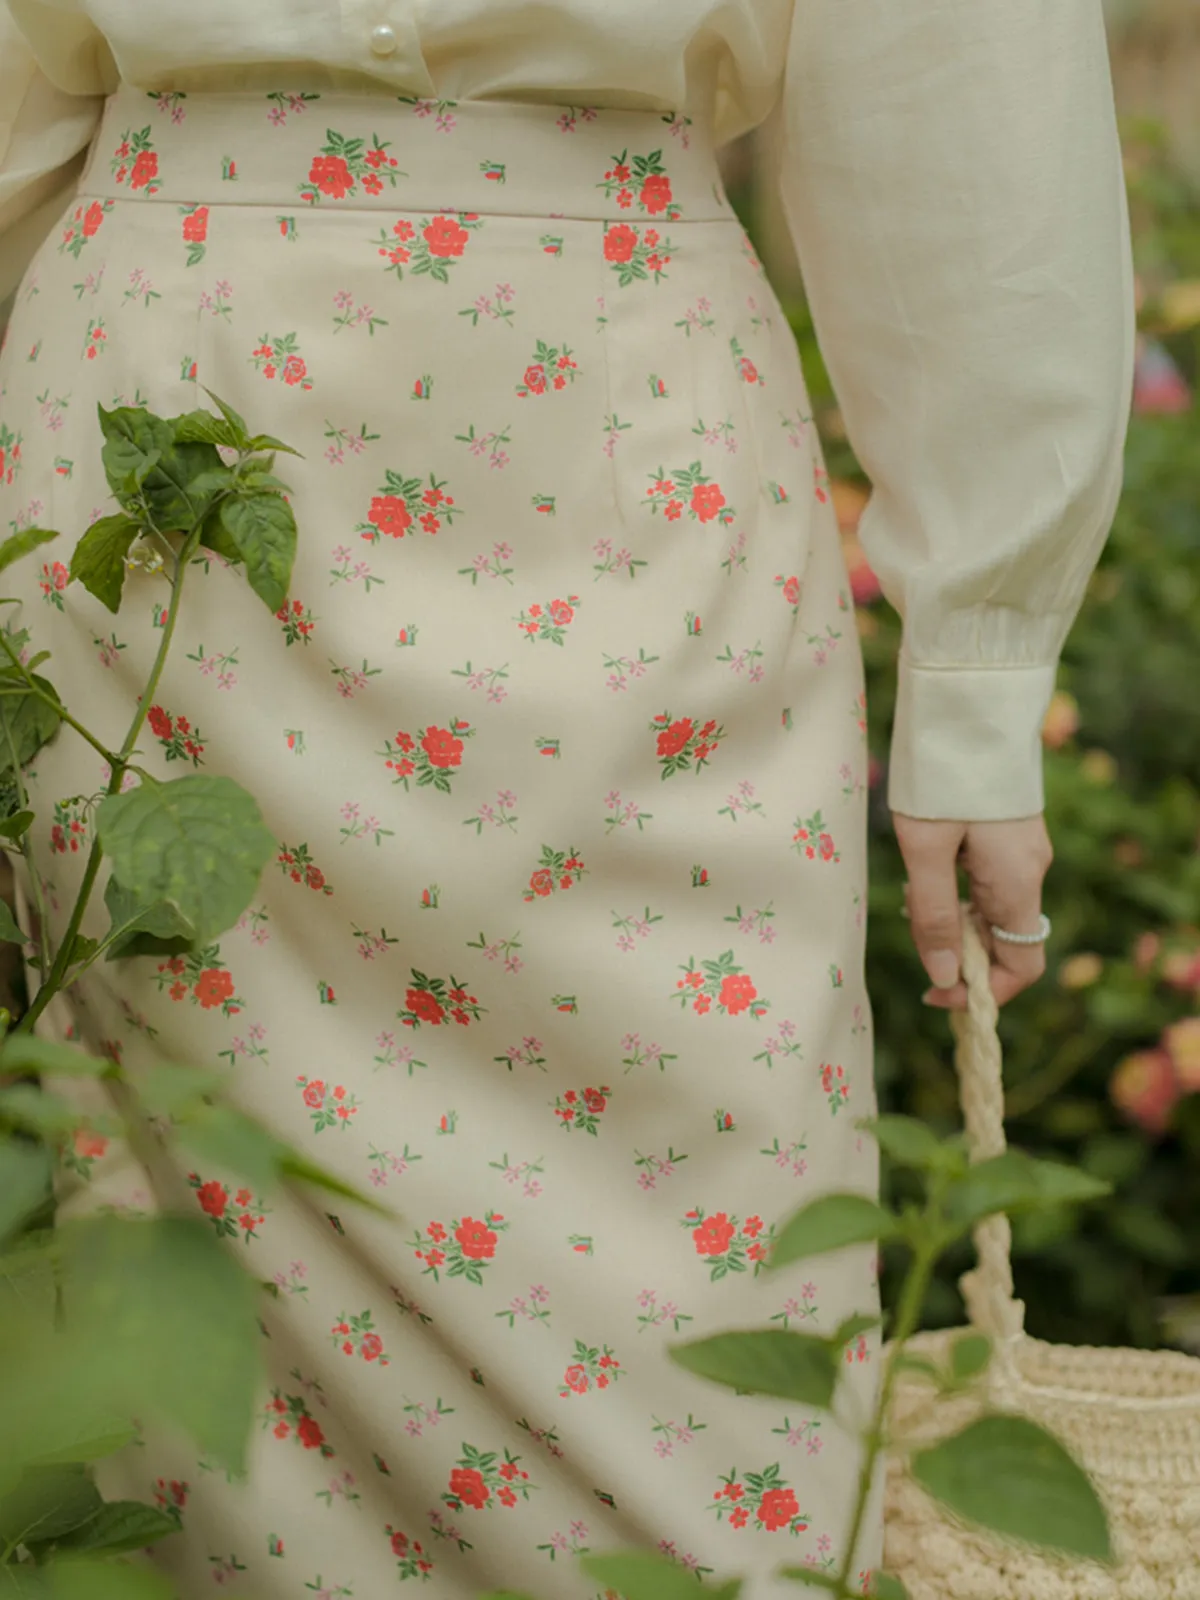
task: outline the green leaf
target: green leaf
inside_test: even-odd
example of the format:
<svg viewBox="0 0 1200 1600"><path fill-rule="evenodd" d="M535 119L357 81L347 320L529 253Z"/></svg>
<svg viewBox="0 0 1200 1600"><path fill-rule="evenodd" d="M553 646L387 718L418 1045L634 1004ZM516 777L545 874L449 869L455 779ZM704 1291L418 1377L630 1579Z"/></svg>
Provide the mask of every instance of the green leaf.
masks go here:
<svg viewBox="0 0 1200 1600"><path fill-rule="evenodd" d="M111 1428L99 1433L92 1433L77 1439L67 1438L56 1448L39 1457L39 1464L70 1463L85 1463L94 1461L116 1453L130 1444L138 1437L137 1429L131 1425L114 1422Z"/></svg>
<svg viewBox="0 0 1200 1600"><path fill-rule="evenodd" d="M137 1551L179 1530L177 1520L155 1506L135 1501L109 1501L102 1504L94 1516L60 1543L60 1547L78 1551L115 1553Z"/></svg>
<svg viewBox="0 0 1200 1600"><path fill-rule="evenodd" d="M11 909L6 901L0 898L0 942L6 942L22 945L29 942L17 923Z"/></svg>
<svg viewBox="0 0 1200 1600"><path fill-rule="evenodd" d="M80 583L114 614L119 611L126 572L125 563L130 547L141 531L141 523L122 512L103 518L92 524L77 545L71 557L70 578Z"/></svg>
<svg viewBox="0 0 1200 1600"><path fill-rule="evenodd" d="M73 1558L54 1560L42 1573L47 1586L44 1592L47 1600L177 1600L177 1586L161 1571L117 1561Z"/></svg>
<svg viewBox="0 0 1200 1600"><path fill-rule="evenodd" d="M901 1580L893 1575L876 1571L873 1576L869 1594L871 1600L909 1600L907 1589Z"/></svg>
<svg viewBox="0 0 1200 1600"><path fill-rule="evenodd" d="M246 563L247 577L251 587L274 614L286 601L296 551L297 529L291 508L281 495L271 492L238 494L221 502L219 513L222 526Z"/></svg>
<svg viewBox="0 0 1200 1600"><path fill-rule="evenodd" d="M860 1335L880 1325L881 1319L877 1316L859 1313L849 1316L840 1323L831 1336L829 1342L836 1348L840 1350Z"/></svg>
<svg viewBox="0 0 1200 1600"><path fill-rule="evenodd" d="M39 547L59 537L58 531L35 527L28 527L13 534L0 544L0 571Z"/></svg>
<svg viewBox="0 0 1200 1600"><path fill-rule="evenodd" d="M716 1587L697 1582L696 1575L673 1560L661 1554L631 1550L599 1554L580 1554L578 1564L587 1575L609 1588L617 1590L624 1600L691 1600L695 1595L708 1596L712 1600L736 1600L741 1591L740 1580L735 1579Z"/></svg>
<svg viewBox="0 0 1200 1600"><path fill-rule="evenodd" d="M195 945L195 931L175 906L166 900L144 905L112 875L106 886L104 898L111 917L111 925L103 943L107 944L106 961L138 955L180 955L189 952Z"/></svg>
<svg viewBox="0 0 1200 1600"><path fill-rule="evenodd" d="M31 1084L21 1083L0 1090L0 1123L50 1139L85 1125L92 1126L92 1120L57 1096L49 1094Z"/></svg>
<svg viewBox="0 0 1200 1600"><path fill-rule="evenodd" d="M90 1476L81 1464L28 1467L17 1485L0 1500L0 1545L33 1540L43 1543L59 1538L86 1522L103 1503Z"/></svg>
<svg viewBox="0 0 1200 1600"><path fill-rule="evenodd" d="M249 440L248 427L244 419L231 405L202 384L204 391L218 408L235 436L235 446L240 449L258 448Z"/></svg>
<svg viewBox="0 0 1200 1600"><path fill-rule="evenodd" d="M669 1357L678 1365L702 1377L748 1393L766 1394L826 1409L830 1407L840 1367L840 1347L819 1336L792 1330L774 1328L724 1333L689 1342L667 1345Z"/></svg>
<svg viewBox="0 0 1200 1600"><path fill-rule="evenodd" d="M947 1188L944 1202L948 1220L965 1231L984 1217L1002 1211L1016 1214L1071 1202L1088 1201L1112 1193L1111 1186L1082 1172L1059 1163L1038 1160L1019 1150L1009 1149L999 1156L973 1165Z"/></svg>
<svg viewBox="0 0 1200 1600"><path fill-rule="evenodd" d="M940 1389L943 1385L943 1375L937 1364L927 1358L901 1350L893 1358L897 1372L907 1371L919 1374L933 1382Z"/></svg>
<svg viewBox="0 0 1200 1600"><path fill-rule="evenodd" d="M6 1037L0 1051L0 1073L9 1074L25 1073L52 1076L102 1076L114 1070L114 1063L108 1059L95 1057L71 1044L64 1044L23 1033L13 1033Z"/></svg>
<svg viewBox="0 0 1200 1600"><path fill-rule="evenodd" d="M241 553L225 529L221 514L223 502L212 508L203 521L200 542L202 546L215 552L232 565L239 565L242 560Z"/></svg>
<svg viewBox="0 0 1200 1600"><path fill-rule="evenodd" d="M288 1145L279 1145L279 1172L283 1178L310 1184L318 1188L354 1202L382 1216L394 1218L397 1214L367 1193L356 1189Z"/></svg>
<svg viewBox="0 0 1200 1600"><path fill-rule="evenodd" d="M231 1106L200 1104L175 1129L178 1141L198 1155L202 1162L246 1178L256 1191L271 1191L279 1180L279 1141L260 1124Z"/></svg>
<svg viewBox="0 0 1200 1600"><path fill-rule="evenodd" d="M162 1217L145 1219L98 1217L63 1226L64 1262L73 1314L67 1349L97 1393L114 1408L148 1421L152 1417L184 1428L204 1452L212 1452L234 1473L243 1472L263 1360L255 1282L201 1218Z"/></svg>
<svg viewBox="0 0 1200 1600"><path fill-rule="evenodd" d="M138 1075L135 1087L143 1106L153 1115L172 1117L177 1116L228 1086L231 1077L227 1071L170 1062L157 1062Z"/></svg>
<svg viewBox="0 0 1200 1600"><path fill-rule="evenodd" d="M975 1526L1064 1554L1110 1563L1113 1558L1106 1512L1084 1471L1053 1436L1025 1417L986 1414L958 1434L910 1457L912 1476L929 1494Z"/></svg>
<svg viewBox="0 0 1200 1600"><path fill-rule="evenodd" d="M224 466L213 444L176 439L172 421L155 416L142 408L119 407L107 412L100 404L97 409L105 442L101 454L109 486L119 503L129 509L140 497L155 526L162 532L188 531L206 510L210 497L191 493L190 483L202 473ZM129 493L130 474L138 487L137 497Z"/></svg>
<svg viewBox="0 0 1200 1600"><path fill-rule="evenodd" d="M943 1141L924 1123L915 1118L901 1115L886 1115L873 1119L861 1119L856 1125L873 1136L883 1151L898 1165L926 1172L949 1170L960 1171L966 1167L968 1158L959 1136Z"/></svg>
<svg viewBox="0 0 1200 1600"><path fill-rule="evenodd" d="M197 943L204 946L232 926L253 899L262 870L278 848L252 796L229 777L195 775L164 783L144 779L139 788L105 798L96 812L96 833L118 879L135 898L148 906L164 900L174 907L194 930Z"/></svg>
<svg viewBox="0 0 1200 1600"><path fill-rule="evenodd" d="M26 767L40 749L54 737L62 719L54 704L49 704L28 686L22 674L14 666L0 669L0 780L13 773L13 748L20 768ZM58 701L57 692L48 680L34 673L33 680L54 702Z"/></svg>
<svg viewBox="0 0 1200 1600"><path fill-rule="evenodd" d="M832 1194L815 1199L790 1216L783 1224L774 1248L766 1265L769 1271L794 1261L804 1259L853 1245L888 1238L897 1232L899 1224L893 1215L868 1198L857 1194Z"/></svg>
<svg viewBox="0 0 1200 1600"><path fill-rule="evenodd" d="M14 841L22 837L34 820L34 812L27 810L22 810L14 813L7 818L0 822L0 837Z"/></svg>
<svg viewBox="0 0 1200 1600"><path fill-rule="evenodd" d="M271 450L282 451L304 460L303 453L269 435L255 435L249 440L248 448L254 451Z"/></svg>
<svg viewBox="0 0 1200 1600"><path fill-rule="evenodd" d="M43 1205L51 1193L52 1161L50 1153L45 1147L29 1144L10 1138L2 1138L0 1142L0 1239L7 1237L30 1215Z"/></svg>
<svg viewBox="0 0 1200 1600"><path fill-rule="evenodd" d="M967 1382L981 1375L989 1366L992 1353L992 1342L986 1335L969 1333L955 1339L950 1352L950 1368L953 1378L960 1382Z"/></svg>
<svg viewBox="0 0 1200 1600"><path fill-rule="evenodd" d="M203 410L195 410L175 419L173 423L176 440L182 443L204 442L237 449L243 448L237 431L230 423Z"/></svg>

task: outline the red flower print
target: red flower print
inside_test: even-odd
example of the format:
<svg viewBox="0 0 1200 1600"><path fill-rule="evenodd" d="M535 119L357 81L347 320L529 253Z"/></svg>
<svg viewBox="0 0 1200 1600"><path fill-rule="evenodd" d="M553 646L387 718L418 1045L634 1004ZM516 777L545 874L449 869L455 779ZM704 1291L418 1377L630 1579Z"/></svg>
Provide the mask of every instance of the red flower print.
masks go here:
<svg viewBox="0 0 1200 1600"><path fill-rule="evenodd" d="M202 1185L198 1191L197 1196L200 1206L208 1215L218 1218L223 1216L228 1199L228 1192L217 1180L210 1180Z"/></svg>
<svg viewBox="0 0 1200 1600"><path fill-rule="evenodd" d="M381 532L395 538L403 537L411 525L413 520L402 498L394 495L384 495L373 497L367 521Z"/></svg>
<svg viewBox="0 0 1200 1600"><path fill-rule="evenodd" d="M727 1214L722 1212L717 1212L703 1221L692 1233L697 1253L701 1255L721 1255L726 1251L736 1231Z"/></svg>
<svg viewBox="0 0 1200 1600"><path fill-rule="evenodd" d="M694 730L694 724L691 718L683 718L672 723L657 736L657 752L659 756L671 756L676 754L686 745Z"/></svg>
<svg viewBox="0 0 1200 1600"><path fill-rule="evenodd" d="M449 1482L449 1488L454 1495L465 1504L478 1509L486 1505L490 1497L490 1493L480 1472L474 1468L456 1468L451 1471Z"/></svg>
<svg viewBox="0 0 1200 1600"><path fill-rule="evenodd" d="M526 388L532 393L539 394L545 392L546 386L545 368L539 364L532 364L525 369L523 381Z"/></svg>
<svg viewBox="0 0 1200 1600"><path fill-rule="evenodd" d="M99 203L93 202L89 207L83 218L82 225L82 230L85 237L90 238L95 234L103 220L104 214L103 209Z"/></svg>
<svg viewBox="0 0 1200 1600"><path fill-rule="evenodd" d="M606 231L604 238L604 256L607 261L617 263L626 263L630 261L638 242L638 236L634 228L626 224L615 224Z"/></svg>
<svg viewBox="0 0 1200 1600"><path fill-rule="evenodd" d="M469 236L467 231L458 224L453 218L445 216L435 216L432 220L422 231L431 255L443 258L461 256Z"/></svg>
<svg viewBox="0 0 1200 1600"><path fill-rule="evenodd" d="M573 619L574 609L572 605L560 599L550 601L550 613L553 623L560 625L566 625Z"/></svg>
<svg viewBox="0 0 1200 1600"><path fill-rule="evenodd" d="M691 506L702 523L715 519L725 504L725 498L718 484L712 482L694 485L691 498Z"/></svg>
<svg viewBox="0 0 1200 1600"><path fill-rule="evenodd" d="M324 1442L324 1436L321 1428L314 1418L307 1416L300 1419L297 1425L297 1433L305 1449L312 1449L317 1448Z"/></svg>
<svg viewBox="0 0 1200 1600"><path fill-rule="evenodd" d="M432 994L426 990L411 987L406 990L406 1009L414 1014L420 1020L436 1025L442 1023L445 1013L443 1008Z"/></svg>
<svg viewBox="0 0 1200 1600"><path fill-rule="evenodd" d="M546 897L552 892L554 885L553 875L549 869L539 868L534 871L530 879L530 886L536 895Z"/></svg>
<svg viewBox="0 0 1200 1600"><path fill-rule="evenodd" d="M353 186L354 179L345 160L339 156L322 155L313 159L309 174L309 181L322 193L341 199Z"/></svg>
<svg viewBox="0 0 1200 1600"><path fill-rule="evenodd" d="M206 240L209 210L208 206L202 206L185 218L183 224L183 240L190 242L202 242Z"/></svg>
<svg viewBox="0 0 1200 1600"><path fill-rule="evenodd" d="M140 151L136 158L130 180L131 189L144 187L157 176L158 168L158 158L156 153L152 151Z"/></svg>
<svg viewBox="0 0 1200 1600"><path fill-rule="evenodd" d="M301 382L307 373L306 363L299 355L288 355L283 368L283 378L286 384L292 385Z"/></svg>
<svg viewBox="0 0 1200 1600"><path fill-rule="evenodd" d="M406 1553L409 1543L408 1535L400 1531L392 1533L391 1540L391 1548L394 1555L401 1556Z"/></svg>
<svg viewBox="0 0 1200 1600"><path fill-rule="evenodd" d="M579 1364L573 1364L566 1369L564 1380L575 1393L585 1393L589 1386L589 1379L585 1368Z"/></svg>
<svg viewBox="0 0 1200 1600"><path fill-rule="evenodd" d="M455 1231L455 1238L458 1242L464 1256L472 1260L489 1259L494 1256L498 1235L483 1222L470 1217L463 1217Z"/></svg>
<svg viewBox="0 0 1200 1600"><path fill-rule="evenodd" d="M745 1525L749 1518L749 1511L744 1507L738 1506L730 1513L730 1522L732 1526L741 1527Z"/></svg>
<svg viewBox="0 0 1200 1600"><path fill-rule="evenodd" d="M379 1357L383 1349L383 1343L381 1337L376 1333L367 1333L362 1336L361 1347L361 1353L364 1360L373 1361Z"/></svg>
<svg viewBox="0 0 1200 1600"><path fill-rule="evenodd" d="M735 1015L747 1009L752 1001L757 997L757 990L748 974L740 973L726 976L722 981L718 1002L730 1015Z"/></svg>
<svg viewBox="0 0 1200 1600"><path fill-rule="evenodd" d="M424 732L421 743L431 765L436 768L444 769L461 765L463 742L454 736L450 730L430 725Z"/></svg>
<svg viewBox="0 0 1200 1600"><path fill-rule="evenodd" d="M147 719L152 731L156 737L163 739L170 739L173 734L173 726L172 719L161 706L156 705L151 707Z"/></svg>
<svg viewBox="0 0 1200 1600"><path fill-rule="evenodd" d="M84 1159L101 1157L108 1147L108 1138L91 1130L80 1128L74 1135L73 1148L76 1155Z"/></svg>
<svg viewBox="0 0 1200 1600"><path fill-rule="evenodd" d="M789 576L783 584L783 594L786 601L790 604L794 605L798 602L800 594L800 582L798 576Z"/></svg>
<svg viewBox="0 0 1200 1600"><path fill-rule="evenodd" d="M649 174L642 183L641 197L642 205L647 212L656 215L665 210L671 201L672 195L670 179L666 174Z"/></svg>
<svg viewBox="0 0 1200 1600"><path fill-rule="evenodd" d="M790 1488L778 1488L766 1491L763 1495L757 1513L758 1520L769 1530L774 1531L787 1525L799 1512L799 1505L794 1491Z"/></svg>
<svg viewBox="0 0 1200 1600"><path fill-rule="evenodd" d="M585 1102L588 1110L594 1113L601 1113L607 1105L607 1096L599 1091L591 1088L584 1088L584 1095Z"/></svg>
<svg viewBox="0 0 1200 1600"><path fill-rule="evenodd" d="M312 1108L320 1107L324 1099L326 1087L322 1080L312 1080L304 1087L303 1098L306 1104Z"/></svg>
<svg viewBox="0 0 1200 1600"><path fill-rule="evenodd" d="M205 969L194 986L194 995L203 1009L211 1009L222 1004L233 995L234 989L233 979L229 972L218 969Z"/></svg>

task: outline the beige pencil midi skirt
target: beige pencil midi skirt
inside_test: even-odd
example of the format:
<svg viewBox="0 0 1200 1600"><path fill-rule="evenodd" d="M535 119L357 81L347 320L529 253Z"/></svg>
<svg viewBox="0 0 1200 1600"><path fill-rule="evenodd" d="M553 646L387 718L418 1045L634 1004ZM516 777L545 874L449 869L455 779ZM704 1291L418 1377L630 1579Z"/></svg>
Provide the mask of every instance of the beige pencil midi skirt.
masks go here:
<svg viewBox="0 0 1200 1600"><path fill-rule="evenodd" d="M299 549L289 601L273 616L218 556L190 577L175 642L141 741L149 771L230 775L255 795L279 846L248 912L213 945L185 956L100 963L72 991L72 1034L125 1060L227 1064L237 1105L399 1214L395 1221L322 1197L259 1196L234 1173L179 1170L178 1194L263 1281L268 1373L244 1480L185 1446L148 1439L118 1461L119 1492L169 1507L180 1528L155 1554L189 1600L226 1588L265 1600L376 1599L406 1582L441 1600L506 1588L548 1600L597 1600L577 1554L631 1546L663 1550L701 1576L745 1576L744 1600L796 1595L782 1565L840 1566L858 1474L858 1445L832 1416L707 1384L668 1359L671 1344L735 1327L831 1330L848 1314L878 1310L875 1250L860 1247L771 1274L762 1265L782 1219L823 1191L874 1193L872 1022L864 982L867 751L862 656L823 460L792 332L727 199L704 124L685 115L309 91L286 84L272 94L113 94L72 200L22 280L0 362L0 531L52 526L63 536L4 574L5 622L88 726L119 741L161 639L166 580L137 570L115 618L66 574L73 542L113 507L101 467L97 403L175 414L210 405L202 384L303 455L277 458L298 521ZM107 773L89 745L66 730L36 758L34 857L59 932L74 899ZM124 1150L81 1132L63 1158L72 1207L155 1211L166 1200ZM848 1397L864 1415L876 1390L875 1332L847 1350ZM883 1540L878 1486L855 1568L864 1587Z"/></svg>

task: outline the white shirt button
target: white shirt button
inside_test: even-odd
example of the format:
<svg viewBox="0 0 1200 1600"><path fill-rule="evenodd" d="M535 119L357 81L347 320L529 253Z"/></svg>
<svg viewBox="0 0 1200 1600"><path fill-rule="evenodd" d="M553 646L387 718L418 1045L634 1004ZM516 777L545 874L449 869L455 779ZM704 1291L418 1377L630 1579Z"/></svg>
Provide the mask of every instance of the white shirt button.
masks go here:
<svg viewBox="0 0 1200 1600"><path fill-rule="evenodd" d="M391 54L397 49L397 39L395 31L389 24L379 24L372 29L370 37L370 48L373 54L380 56L386 56Z"/></svg>

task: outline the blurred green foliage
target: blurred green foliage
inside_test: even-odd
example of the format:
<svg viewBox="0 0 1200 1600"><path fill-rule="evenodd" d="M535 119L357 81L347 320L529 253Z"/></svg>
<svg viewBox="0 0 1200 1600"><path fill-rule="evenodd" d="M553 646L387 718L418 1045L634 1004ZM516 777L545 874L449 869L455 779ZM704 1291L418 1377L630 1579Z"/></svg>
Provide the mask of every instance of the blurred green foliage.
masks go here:
<svg viewBox="0 0 1200 1600"><path fill-rule="evenodd" d="M1200 1059L1172 1062L1163 1030L1200 1012L1200 535L1200 420L1194 404L1173 416L1135 409L1128 434L1124 491L1110 537L1063 655L1058 683L1065 720L1045 758L1046 817L1057 855L1045 886L1044 906L1053 921L1046 978L1001 1011L1010 1142L1038 1155L1063 1159L1115 1184L1111 1200L1082 1212L1014 1226L1014 1274L1032 1335L1078 1344L1164 1344L1162 1299L1200 1294ZM944 1133L960 1121L947 1016L919 1003L927 981L900 913L904 873L886 802L886 764L892 721L900 619L882 599L860 620L868 689L870 747L881 772L871 792L868 981L874 1011L880 1110L914 1114ZM1165 348L1194 392L1200 373L1200 195L1171 167L1160 126L1141 120L1121 126L1136 262L1144 302L1138 324ZM785 307L796 336L831 479L869 487L842 424L804 300ZM966 1245L943 1261L924 1310L927 1326L952 1325L965 1318L956 1280L974 1261ZM762 231L758 198L750 186L730 196L756 248ZM1122 1061L1145 1050L1158 1074L1149 1087ZM885 1251L884 1302L894 1304L897 1264ZM904 1194L904 1176L884 1168L885 1200Z"/></svg>

